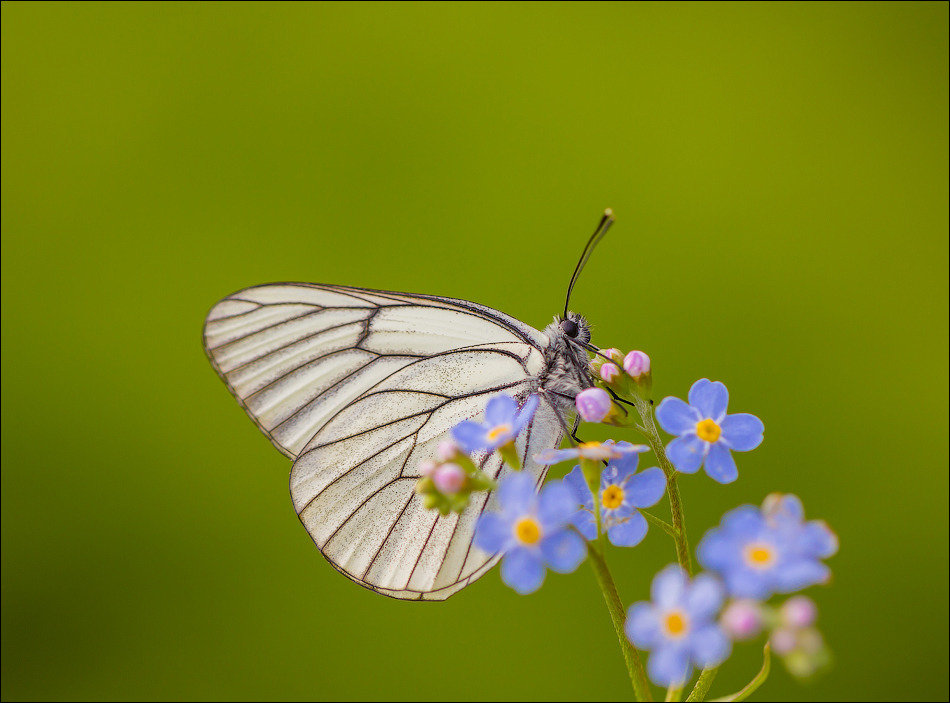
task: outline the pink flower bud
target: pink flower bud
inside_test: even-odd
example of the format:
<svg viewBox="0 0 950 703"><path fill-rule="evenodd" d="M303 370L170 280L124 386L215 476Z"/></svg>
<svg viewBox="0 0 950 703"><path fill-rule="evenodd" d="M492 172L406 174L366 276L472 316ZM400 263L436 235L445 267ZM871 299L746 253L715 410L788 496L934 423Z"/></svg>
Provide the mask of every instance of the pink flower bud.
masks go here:
<svg viewBox="0 0 950 703"><path fill-rule="evenodd" d="M607 392L601 388L594 387L583 390L575 397L575 402L578 412L583 420L589 422L601 422L606 418L611 408L611 399Z"/></svg>
<svg viewBox="0 0 950 703"><path fill-rule="evenodd" d="M616 348L602 349L600 353L617 363L621 363L623 356L622 352Z"/></svg>
<svg viewBox="0 0 950 703"><path fill-rule="evenodd" d="M420 463L418 469L421 477L431 477L435 471L438 465L435 461L427 460Z"/></svg>
<svg viewBox="0 0 950 703"><path fill-rule="evenodd" d="M602 365L599 373L601 378L604 382L609 384L614 382L621 374L620 368L616 365L608 362Z"/></svg>
<svg viewBox="0 0 950 703"><path fill-rule="evenodd" d="M632 378L636 379L645 374L649 374L650 370L650 359L648 355L640 351L632 351L626 355L623 361L623 368Z"/></svg>
<svg viewBox="0 0 950 703"><path fill-rule="evenodd" d="M467 477L463 468L456 464L452 463L446 463L437 467L432 477L434 483L439 492L448 495L457 493L464 487Z"/></svg>
<svg viewBox="0 0 950 703"><path fill-rule="evenodd" d="M750 600L737 600L730 603L723 612L720 622L724 630L734 639L743 640L754 637L761 631L763 624L763 618L761 608L757 602Z"/></svg>
<svg viewBox="0 0 950 703"><path fill-rule="evenodd" d="M817 618L817 609L813 601L809 598L805 596L796 596L789 599L781 606L780 611L782 622L788 627L800 629L809 627L814 624Z"/></svg>
<svg viewBox="0 0 950 703"><path fill-rule="evenodd" d="M440 461L447 462L456 458L460 452L458 445L453 440L445 440L440 442L437 449L437 455Z"/></svg>
<svg viewBox="0 0 950 703"><path fill-rule="evenodd" d="M792 652L796 647L798 643L798 639L796 631L789 628L782 627L773 631L770 640L772 650L777 654L783 655Z"/></svg>

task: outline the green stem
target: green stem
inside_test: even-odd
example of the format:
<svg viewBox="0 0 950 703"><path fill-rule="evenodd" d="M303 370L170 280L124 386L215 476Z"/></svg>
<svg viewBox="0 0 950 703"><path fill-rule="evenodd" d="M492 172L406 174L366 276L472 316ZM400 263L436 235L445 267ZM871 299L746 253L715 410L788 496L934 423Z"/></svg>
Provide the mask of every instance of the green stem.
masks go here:
<svg viewBox="0 0 950 703"><path fill-rule="evenodd" d="M767 642L763 650L763 663L762 667L756 676L741 690L731 695L716 699L713 701L742 701L746 699L766 681L770 671L770 647Z"/></svg>
<svg viewBox="0 0 950 703"><path fill-rule="evenodd" d="M622 602L618 593L613 579L603 556L593 544L588 544L590 561L598 583L602 591L606 605L615 629L626 664L635 695L638 701L652 701L652 696L643 666L639 654L626 637L624 630L625 614Z"/></svg>
<svg viewBox="0 0 950 703"><path fill-rule="evenodd" d="M700 675L693 689L687 697L687 703L695 701L704 701L710 687L718 671L718 667L711 667L703 670Z"/></svg>
<svg viewBox="0 0 950 703"><path fill-rule="evenodd" d="M667 690L666 696L664 700L667 702L677 702L681 700L683 685L676 685L674 686L670 686Z"/></svg>
<svg viewBox="0 0 950 703"><path fill-rule="evenodd" d="M676 548L677 562L691 577L693 573L682 505L677 483L677 472L666 455L665 448L661 440L654 420L652 404L642 399L638 396L634 396L635 404L643 422L646 438L658 461L667 479L667 493L671 509L673 533L671 532Z"/></svg>
<svg viewBox="0 0 950 703"><path fill-rule="evenodd" d="M673 538L675 544L678 563L689 575L693 575L692 565L685 525L683 507L677 483L677 472L667 456L655 422L652 404L635 395L635 403L643 423L644 433L667 479L667 493L670 505L672 520L672 529L666 529ZM703 670L693 689L687 698L688 702L703 701L716 675L718 667L712 667ZM668 696L673 695L679 696L682 691L671 688L668 692Z"/></svg>
<svg viewBox="0 0 950 703"><path fill-rule="evenodd" d="M643 510L639 510L640 514L643 515L646 520L652 524L662 529L675 539L677 535L677 533L674 527L665 521Z"/></svg>

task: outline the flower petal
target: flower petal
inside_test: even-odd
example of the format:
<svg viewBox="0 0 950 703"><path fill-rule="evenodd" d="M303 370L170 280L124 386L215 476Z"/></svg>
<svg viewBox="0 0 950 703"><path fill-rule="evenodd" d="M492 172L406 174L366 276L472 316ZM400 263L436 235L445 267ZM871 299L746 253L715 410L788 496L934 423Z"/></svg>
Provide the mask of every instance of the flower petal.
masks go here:
<svg viewBox="0 0 950 703"><path fill-rule="evenodd" d="M534 479L526 473L516 472L503 479L497 490L499 503L503 513L514 518L533 511L536 504L536 489Z"/></svg>
<svg viewBox="0 0 950 703"><path fill-rule="evenodd" d="M584 560L587 554L587 547L583 539L573 531L565 530L544 538L540 544L541 553L549 568L559 573L569 573L575 571Z"/></svg>
<svg viewBox="0 0 950 703"><path fill-rule="evenodd" d="M576 512L572 518L572 523L585 538L589 540L594 540L597 536L596 521L591 511L586 509L581 509Z"/></svg>
<svg viewBox="0 0 950 703"><path fill-rule="evenodd" d="M723 444L717 442L711 445L707 454L704 467L707 474L714 480L722 484L727 484L735 481L738 477L738 471L730 450Z"/></svg>
<svg viewBox="0 0 950 703"><path fill-rule="evenodd" d="M730 535L737 535L751 539L757 537L766 530L766 524L757 508L750 505L743 505L726 513L721 520L721 528Z"/></svg>
<svg viewBox="0 0 950 703"><path fill-rule="evenodd" d="M655 412L657 420L664 431L673 435L680 435L694 431L696 424L703 419L698 412L684 401L675 397L666 397L659 405Z"/></svg>
<svg viewBox="0 0 950 703"><path fill-rule="evenodd" d="M504 583L520 594L528 594L538 589L544 581L545 572L540 551L536 549L528 549L521 547L517 547L504 556L501 568L501 577Z"/></svg>
<svg viewBox="0 0 950 703"><path fill-rule="evenodd" d="M718 579L708 574L700 574L694 578L690 585L686 598L686 608L692 619L698 621L704 621L712 619L718 612L722 606L724 598L724 587Z"/></svg>
<svg viewBox="0 0 950 703"><path fill-rule="evenodd" d="M552 465L569 459L578 458L580 451L575 448L567 448L569 449L545 450L533 456L534 460L539 463L545 465Z"/></svg>
<svg viewBox="0 0 950 703"><path fill-rule="evenodd" d="M651 602L641 601L632 605L628 610L624 628L627 637L634 646L641 649L653 649L662 639L660 631L657 610Z"/></svg>
<svg viewBox="0 0 950 703"><path fill-rule="evenodd" d="M634 445L626 441L621 441L614 444L615 449L624 453L620 457L609 460L609 467L614 469L617 473L618 479L622 480L627 475L636 471L638 465L639 457L637 449L638 445Z"/></svg>
<svg viewBox="0 0 950 703"><path fill-rule="evenodd" d="M667 445L667 456L679 472L691 474L697 472L703 461L707 443L700 439L695 435L687 435L675 439Z"/></svg>
<svg viewBox="0 0 950 703"><path fill-rule="evenodd" d="M487 445L487 438L484 426L470 420L464 420L451 429L453 439L466 453L470 453L484 449Z"/></svg>
<svg viewBox="0 0 950 703"><path fill-rule="evenodd" d="M776 568L773 575L776 591L783 593L789 593L801 590L813 585L826 583L830 580L831 574L830 569L823 563L816 561L801 559L788 564L784 564Z"/></svg>
<svg viewBox="0 0 950 703"><path fill-rule="evenodd" d="M512 435L517 436L532 419L539 405L540 400L538 395L530 395L526 401L514 421Z"/></svg>
<svg viewBox="0 0 950 703"><path fill-rule="evenodd" d="M635 546L641 542L647 533L648 529L648 524L643 516L638 512L635 511L622 522L610 526L607 531L608 537L611 543L618 547L631 547Z"/></svg>
<svg viewBox="0 0 950 703"><path fill-rule="evenodd" d="M697 547L697 559L704 568L715 571L725 571L739 565L741 560L740 550L735 539L722 528L713 528L706 533Z"/></svg>
<svg viewBox="0 0 950 703"><path fill-rule="evenodd" d="M794 547L798 552L813 558L827 558L837 553L839 544L837 535L830 529L824 521L818 520L813 520L806 523L801 529L795 539Z"/></svg>
<svg viewBox="0 0 950 703"><path fill-rule="evenodd" d="M547 532L557 529L568 523L577 509L577 502L571 489L561 481L551 481L543 487L538 504L538 517L543 530Z"/></svg>
<svg viewBox="0 0 950 703"><path fill-rule="evenodd" d="M658 467L652 467L640 473L633 475L626 485L626 489L631 505L638 508L646 508L655 505L662 497L666 490L666 478L662 470Z"/></svg>
<svg viewBox="0 0 950 703"><path fill-rule="evenodd" d="M667 645L652 651L649 657L647 668L650 679L657 685L665 687L682 684L687 680L691 673L692 669L690 662L689 649L679 645Z"/></svg>
<svg viewBox="0 0 950 703"><path fill-rule="evenodd" d="M763 440L764 425L760 419L754 415L747 413L738 413L725 416L721 424L721 440L737 451L749 451L759 446Z"/></svg>
<svg viewBox="0 0 950 703"><path fill-rule="evenodd" d="M688 397L689 404L695 408L703 418L710 418L718 423L722 422L725 416L728 404L728 392L725 385L720 382L713 382L706 379L701 379L691 386Z"/></svg>
<svg viewBox="0 0 950 703"><path fill-rule="evenodd" d="M694 631L690 637L690 645L693 662L698 666L702 668L717 666L726 660L731 653L732 643L718 625L711 624Z"/></svg>
<svg viewBox="0 0 950 703"><path fill-rule="evenodd" d="M570 487L578 503L589 509L593 510L593 497L580 466L576 465L563 479L566 484Z"/></svg>
<svg viewBox="0 0 950 703"><path fill-rule="evenodd" d="M486 406L485 415L486 423L491 426L495 426L504 424L513 425L518 411L518 404L513 398L507 395L499 395L490 399Z"/></svg>
<svg viewBox="0 0 950 703"><path fill-rule="evenodd" d="M491 512L482 514L477 523L473 543L477 547L490 554L494 554L505 550L512 538L512 526L510 521L505 519L500 513Z"/></svg>
<svg viewBox="0 0 950 703"><path fill-rule="evenodd" d="M769 597L773 591L771 583L772 577L772 570L753 570L739 566L731 569L722 574L728 592L732 597L763 600Z"/></svg>
<svg viewBox="0 0 950 703"><path fill-rule="evenodd" d="M651 598L653 602L662 608L668 608L680 605L685 597L688 581L688 577L681 567L675 564L671 564L658 573L654 578L651 584Z"/></svg>

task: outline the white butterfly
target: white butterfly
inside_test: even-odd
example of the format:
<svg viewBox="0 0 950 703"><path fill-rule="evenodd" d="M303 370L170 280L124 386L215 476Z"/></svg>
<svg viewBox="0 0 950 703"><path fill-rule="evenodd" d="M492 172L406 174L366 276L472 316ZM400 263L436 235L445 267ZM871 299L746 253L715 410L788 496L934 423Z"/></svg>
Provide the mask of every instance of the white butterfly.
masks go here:
<svg viewBox="0 0 950 703"><path fill-rule="evenodd" d="M385 595L406 600L443 600L483 575L499 558L471 546L476 520L483 511L494 506L494 494L476 493L465 512L444 516L423 507L423 497L414 491L420 462L435 458L437 445L460 420L481 418L489 397L505 392L523 405L532 393L542 400L532 421L515 443L525 470L541 485L548 469L532 459L539 451L559 447L576 392L591 385L588 368L589 328L582 316L567 312L541 332L501 312L463 300L332 285L281 283L247 288L220 301L209 311L204 328L204 346L213 366L252 419L278 449L293 460L289 486L295 510L317 547L333 566L355 582ZM567 295L593 248L614 220L607 210L578 264ZM497 454L475 458L490 477L509 471Z"/></svg>

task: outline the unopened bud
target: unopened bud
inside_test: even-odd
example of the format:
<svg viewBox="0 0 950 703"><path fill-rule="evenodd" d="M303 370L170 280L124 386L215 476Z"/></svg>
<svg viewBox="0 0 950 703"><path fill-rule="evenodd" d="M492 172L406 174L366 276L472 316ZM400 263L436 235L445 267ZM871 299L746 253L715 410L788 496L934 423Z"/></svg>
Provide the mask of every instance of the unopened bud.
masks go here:
<svg viewBox="0 0 950 703"><path fill-rule="evenodd" d="M582 419L587 422L600 422L604 420L611 410L612 404L609 394L602 388L593 387L582 391L575 397L575 405Z"/></svg>
<svg viewBox="0 0 950 703"><path fill-rule="evenodd" d="M643 352L634 350L628 353L623 361L623 368L633 379L639 379L641 375L649 374L651 366L649 356Z"/></svg>
<svg viewBox="0 0 950 703"><path fill-rule="evenodd" d="M602 380L609 385L615 382L621 376L621 370L616 364L607 362L603 364L600 369L599 375Z"/></svg>
<svg viewBox="0 0 950 703"><path fill-rule="evenodd" d="M750 600L737 600L730 603L723 612L720 622L723 628L733 639L742 640L754 637L761 631L763 624L763 616L761 608L757 602Z"/></svg>
<svg viewBox="0 0 950 703"><path fill-rule="evenodd" d="M437 467L432 477L433 482L441 494L450 495L457 493L464 487L467 475L462 467L453 463L446 463Z"/></svg>
<svg viewBox="0 0 950 703"><path fill-rule="evenodd" d="M786 601L780 608L780 613L783 624L789 627L798 628L807 628L814 624L817 618L817 609L815 603L809 598L805 596L794 596Z"/></svg>

